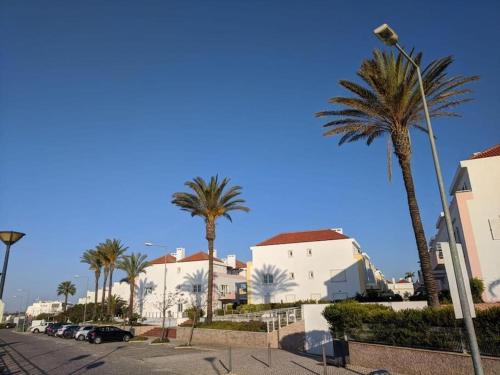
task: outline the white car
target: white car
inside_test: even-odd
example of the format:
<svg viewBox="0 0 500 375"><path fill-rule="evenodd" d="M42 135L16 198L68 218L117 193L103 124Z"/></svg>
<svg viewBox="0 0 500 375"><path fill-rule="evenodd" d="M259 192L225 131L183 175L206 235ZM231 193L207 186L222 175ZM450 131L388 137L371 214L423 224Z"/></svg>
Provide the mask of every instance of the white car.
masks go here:
<svg viewBox="0 0 500 375"><path fill-rule="evenodd" d="M84 341L87 339L87 335L89 332L91 330L95 328L95 326L89 325L85 326L82 326L75 334L74 338L79 341Z"/></svg>
<svg viewBox="0 0 500 375"><path fill-rule="evenodd" d="M64 330L68 327L72 325L69 324L67 324L62 326L56 331L55 336L58 337L63 337Z"/></svg>
<svg viewBox="0 0 500 375"><path fill-rule="evenodd" d="M29 329L30 332L33 333L44 333L47 327L48 324L49 323L44 320L33 320Z"/></svg>

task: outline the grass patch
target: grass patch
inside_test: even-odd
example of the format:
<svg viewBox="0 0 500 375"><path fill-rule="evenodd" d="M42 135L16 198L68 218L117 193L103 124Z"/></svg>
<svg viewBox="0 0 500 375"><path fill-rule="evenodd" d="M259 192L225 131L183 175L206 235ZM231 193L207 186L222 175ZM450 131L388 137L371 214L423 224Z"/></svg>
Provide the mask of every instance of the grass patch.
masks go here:
<svg viewBox="0 0 500 375"><path fill-rule="evenodd" d="M171 341L167 338L164 339L160 338L156 338L150 343L155 344L169 343Z"/></svg>
<svg viewBox="0 0 500 375"><path fill-rule="evenodd" d="M259 321L240 322L218 321L214 321L211 323L200 323L196 325L196 328L211 329L229 330L240 331L263 332L267 332L266 323Z"/></svg>
<svg viewBox="0 0 500 375"><path fill-rule="evenodd" d="M149 339L145 336L134 336L134 337L129 340L131 341L146 341Z"/></svg>

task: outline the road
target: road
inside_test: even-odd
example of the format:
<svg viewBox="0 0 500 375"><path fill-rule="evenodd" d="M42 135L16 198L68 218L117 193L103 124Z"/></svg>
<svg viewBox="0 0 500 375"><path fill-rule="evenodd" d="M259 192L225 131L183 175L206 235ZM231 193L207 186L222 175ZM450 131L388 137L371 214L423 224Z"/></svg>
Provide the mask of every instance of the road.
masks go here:
<svg viewBox="0 0 500 375"><path fill-rule="evenodd" d="M151 345L147 343L127 343L121 342L105 343L98 345L51 337L41 334L19 333L3 329L0 333L0 375L59 375L104 374L136 375L149 374L184 375L219 375L228 374L230 366L227 348L205 348L177 349L172 345ZM268 366L267 349L245 349L241 348L232 350L233 375L262 375L267 374L278 375L282 374L291 375L299 374L324 375L321 364L316 359L278 350L272 350L272 365ZM329 366L327 370L327 375L356 374L367 374L367 369L343 369Z"/></svg>

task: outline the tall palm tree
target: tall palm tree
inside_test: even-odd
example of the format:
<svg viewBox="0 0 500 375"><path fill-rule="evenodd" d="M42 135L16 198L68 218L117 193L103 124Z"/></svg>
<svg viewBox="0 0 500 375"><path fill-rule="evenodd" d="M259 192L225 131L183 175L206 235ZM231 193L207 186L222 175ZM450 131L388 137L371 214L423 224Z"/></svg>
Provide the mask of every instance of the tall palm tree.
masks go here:
<svg viewBox="0 0 500 375"><path fill-rule="evenodd" d="M64 295L65 299L64 304L63 310L64 308L64 314L66 313L67 307L68 296L71 295L73 296L76 292L76 288L74 284L70 281L62 281L58 286L57 291L57 295Z"/></svg>
<svg viewBox="0 0 500 375"><path fill-rule="evenodd" d="M98 296L99 280L102 270L102 260L100 255L99 255L97 250L92 249L84 252L81 258L81 262L89 265L89 269L94 272L95 280L95 286L94 305L93 320L97 320L98 305L97 300L98 302Z"/></svg>
<svg viewBox="0 0 500 375"><path fill-rule="evenodd" d="M394 150L401 168L407 196L408 205L426 289L430 306L439 306L438 294L435 281L433 277L426 239L417 201L410 162L412 151L409 132L412 128L427 132L427 128L423 126L424 112L417 79L416 69L400 53L396 55L375 50L372 58L363 61L357 73L364 83L363 85L342 79L339 84L355 96L347 97L340 96L329 99L330 103L342 106L341 110L330 110L317 113L316 117L331 116L335 118L323 125L328 129L324 135L331 136L342 134L338 145L364 139L369 146L377 137L387 136L390 142L389 157ZM431 117L458 116L452 108L471 99L462 96L471 92L462 85L479 78L475 76L449 76L446 71L454 59L449 56L431 62L422 72L424 88L427 98ZM415 60L419 66L422 59L422 53L415 54L412 50L411 54Z"/></svg>
<svg viewBox="0 0 500 375"><path fill-rule="evenodd" d="M108 281L108 297L107 312L107 316L110 317L112 313L112 293L113 273L117 263L120 257L126 252L128 248L122 244L120 240L114 239L107 239L103 245L103 250L105 254L107 262L109 280Z"/></svg>
<svg viewBox="0 0 500 375"><path fill-rule="evenodd" d="M405 273L404 277L405 279L410 278L413 280L413 278L415 275L416 274L412 271L409 271Z"/></svg>
<svg viewBox="0 0 500 375"><path fill-rule="evenodd" d="M107 280L109 272L109 261L105 247L103 243L100 243L96 248L97 254L100 259L102 265L103 273L102 295L101 296L101 318L103 318L104 311L106 298L106 292Z"/></svg>
<svg viewBox="0 0 500 375"><path fill-rule="evenodd" d="M208 242L209 260L207 310L207 321L211 323L213 312L213 258L214 242L216 234L216 220L222 216L232 222L232 219L228 212L237 210L248 212L249 208L243 205L246 201L238 197L241 193L242 187L238 186L227 187L231 179L225 178L220 182L217 176L212 176L209 182L198 176L191 181L184 182L186 186L193 192L178 192L173 194L172 203L178 206L183 210L188 212L193 216L199 216L203 218L205 222L205 237Z"/></svg>
<svg viewBox="0 0 500 375"><path fill-rule="evenodd" d="M129 284L130 288L129 307L129 313L128 311L129 319L129 323L131 323L133 316L134 297L135 291L135 282L136 278L140 276L140 274L146 272L146 268L150 266L150 262L146 261L147 255L139 253L133 253L128 256L122 256L119 260L117 264L117 268L122 270L126 273L126 277L121 280L121 282L125 282Z"/></svg>

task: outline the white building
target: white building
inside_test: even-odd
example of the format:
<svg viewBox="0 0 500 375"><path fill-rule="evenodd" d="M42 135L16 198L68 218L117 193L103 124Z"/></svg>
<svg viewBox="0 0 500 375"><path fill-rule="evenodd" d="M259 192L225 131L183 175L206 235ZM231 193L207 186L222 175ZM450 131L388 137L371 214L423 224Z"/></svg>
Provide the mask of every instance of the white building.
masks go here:
<svg viewBox="0 0 500 375"><path fill-rule="evenodd" d="M362 294L368 289L384 289L383 275L373 265L367 254L363 252L356 240L343 234L342 229L326 229L319 230L285 233L279 234L251 247L252 255L252 262L248 264L248 273L247 277L248 285L249 303L292 302L299 300L336 300L354 297L358 293Z"/></svg>
<svg viewBox="0 0 500 375"><path fill-rule="evenodd" d="M392 291L395 294L397 294L406 299L408 297L413 296L415 291L413 282L411 278L403 279L396 281L395 278L392 278L392 282L387 283L388 290Z"/></svg>
<svg viewBox="0 0 500 375"><path fill-rule="evenodd" d="M29 306L26 311L26 315L31 318L34 318L40 314L48 314L55 315L63 311L63 302L59 301L38 301Z"/></svg>
<svg viewBox="0 0 500 375"><path fill-rule="evenodd" d="M469 278L476 277L484 281L485 289L483 299L487 302L500 302L500 144L483 151L472 155L469 159L461 161L455 175L449 192L452 197L449 207L456 239L462 246ZM442 213L436 223L437 233L430 243L430 251L434 274L438 282L440 289L448 289L442 254L436 243L449 241L444 218Z"/></svg>
<svg viewBox="0 0 500 375"><path fill-rule="evenodd" d="M146 273L141 274L136 283L136 292L134 298L134 310L149 321L159 320L162 316L164 281L165 269L166 267L166 282L167 316L174 319L183 318L185 310L193 305L200 306L205 312L207 307L208 269L208 254L204 252L198 252L186 257L184 248L177 248L175 253L167 254L150 261L151 266L146 269ZM226 259L219 259L214 253L214 303L213 308L221 308L227 304L246 302L246 264L237 260L234 255L228 255ZM129 285L125 283L114 283L112 294L116 295L128 302L130 295ZM94 292L90 291L87 294L88 302L94 302ZM102 291L101 288L98 292L98 301L100 301Z"/></svg>

